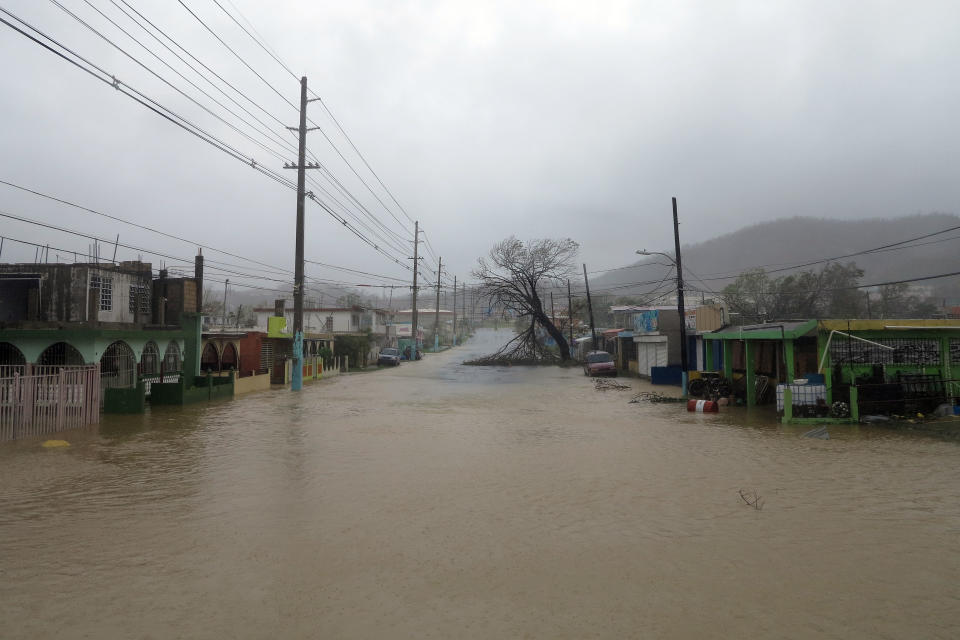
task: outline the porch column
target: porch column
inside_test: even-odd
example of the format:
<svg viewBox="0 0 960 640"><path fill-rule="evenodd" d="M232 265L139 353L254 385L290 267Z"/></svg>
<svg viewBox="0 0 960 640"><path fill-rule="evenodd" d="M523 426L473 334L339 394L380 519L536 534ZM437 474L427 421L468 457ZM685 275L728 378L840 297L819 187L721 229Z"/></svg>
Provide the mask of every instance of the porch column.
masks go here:
<svg viewBox="0 0 960 640"><path fill-rule="evenodd" d="M724 377L725 377L732 382L733 368L733 345L731 340L722 340L723 352L723 365Z"/></svg>
<svg viewBox="0 0 960 640"><path fill-rule="evenodd" d="M789 385L796 376L795 361L795 354L794 339L788 339L784 341L784 348L786 372L785 379L780 381Z"/></svg>
<svg viewBox="0 0 960 640"><path fill-rule="evenodd" d="M744 340L744 357L745 365L746 393L747 407L756 406L755 364L754 366L755 346L751 340Z"/></svg>
<svg viewBox="0 0 960 640"><path fill-rule="evenodd" d="M705 358L704 371L714 371L714 351L715 341L704 339L703 342L704 346Z"/></svg>
<svg viewBox="0 0 960 640"><path fill-rule="evenodd" d="M817 363L819 368L821 360L823 360L823 368L824 382L826 386L826 402L831 407L833 402L832 395L832 365L828 352L824 359L826 343L822 333L818 332L817 341Z"/></svg>

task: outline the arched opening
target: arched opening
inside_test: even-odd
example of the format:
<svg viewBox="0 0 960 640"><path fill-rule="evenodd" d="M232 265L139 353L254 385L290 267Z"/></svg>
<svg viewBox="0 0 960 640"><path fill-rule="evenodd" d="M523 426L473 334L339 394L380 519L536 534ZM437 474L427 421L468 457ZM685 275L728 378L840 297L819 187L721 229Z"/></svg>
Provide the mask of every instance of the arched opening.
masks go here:
<svg viewBox="0 0 960 640"><path fill-rule="evenodd" d="M167 346L165 351L164 358L163 368L165 372L176 372L181 370L181 357L179 345L175 341L171 341Z"/></svg>
<svg viewBox="0 0 960 640"><path fill-rule="evenodd" d="M24 374L26 361L22 352L13 344L6 342L0 342L0 378L11 377L15 374Z"/></svg>
<svg viewBox="0 0 960 640"><path fill-rule="evenodd" d="M201 358L201 371L220 371L220 361L219 354L213 342L207 342L203 350Z"/></svg>
<svg viewBox="0 0 960 640"><path fill-rule="evenodd" d="M49 346L43 351L38 359L37 364L44 366L59 366L80 365L84 365L84 359L80 352L73 346L65 342L58 342Z"/></svg>
<svg viewBox="0 0 960 640"><path fill-rule="evenodd" d="M109 345L101 358L101 389L114 388L131 388L136 386L137 379L136 372L136 359L132 349L126 342L118 341Z"/></svg>
<svg viewBox="0 0 960 640"><path fill-rule="evenodd" d="M159 349L155 342L150 341L145 344L141 357L140 370L142 376L152 376L160 373L160 356Z"/></svg>
<svg viewBox="0 0 960 640"><path fill-rule="evenodd" d="M237 369L238 363L237 351L233 343L227 343L224 348L221 358L221 369L224 370Z"/></svg>

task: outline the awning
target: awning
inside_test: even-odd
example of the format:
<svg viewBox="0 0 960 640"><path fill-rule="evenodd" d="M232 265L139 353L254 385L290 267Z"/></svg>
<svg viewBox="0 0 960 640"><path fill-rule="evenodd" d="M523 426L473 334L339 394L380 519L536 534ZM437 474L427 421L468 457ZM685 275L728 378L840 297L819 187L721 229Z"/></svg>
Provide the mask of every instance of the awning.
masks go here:
<svg viewBox="0 0 960 640"><path fill-rule="evenodd" d="M624 328L618 328L614 329L610 329L602 332L602 336L605 338L613 338L618 337L619 333L624 331Z"/></svg>

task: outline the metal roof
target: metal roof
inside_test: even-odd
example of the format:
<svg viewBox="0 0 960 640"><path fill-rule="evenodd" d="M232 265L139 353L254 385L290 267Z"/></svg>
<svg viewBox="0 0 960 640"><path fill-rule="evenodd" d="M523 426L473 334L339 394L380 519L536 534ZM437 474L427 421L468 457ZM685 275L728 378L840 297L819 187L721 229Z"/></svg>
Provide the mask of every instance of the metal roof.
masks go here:
<svg viewBox="0 0 960 640"><path fill-rule="evenodd" d="M807 335L816 331L817 325L817 320L794 320L781 322L738 326L730 326L715 331L702 334L703 339L738 340L768 340L793 339Z"/></svg>

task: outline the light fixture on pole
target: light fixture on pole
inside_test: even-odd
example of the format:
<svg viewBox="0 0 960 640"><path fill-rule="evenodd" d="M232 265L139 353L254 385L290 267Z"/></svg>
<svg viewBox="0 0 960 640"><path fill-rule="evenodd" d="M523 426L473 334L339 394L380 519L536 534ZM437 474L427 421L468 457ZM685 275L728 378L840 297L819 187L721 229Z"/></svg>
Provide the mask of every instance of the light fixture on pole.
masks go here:
<svg viewBox="0 0 960 640"><path fill-rule="evenodd" d="M687 350L686 318L685 316L682 271L680 265L679 241L677 238L677 254L675 258L664 252L641 250L634 252L638 255L646 256L657 255L666 257L677 270L677 303L680 326L681 368L681 392L683 396L687 396L687 383L688 373ZM674 198L674 209L675 231L676 233L676 202Z"/></svg>

